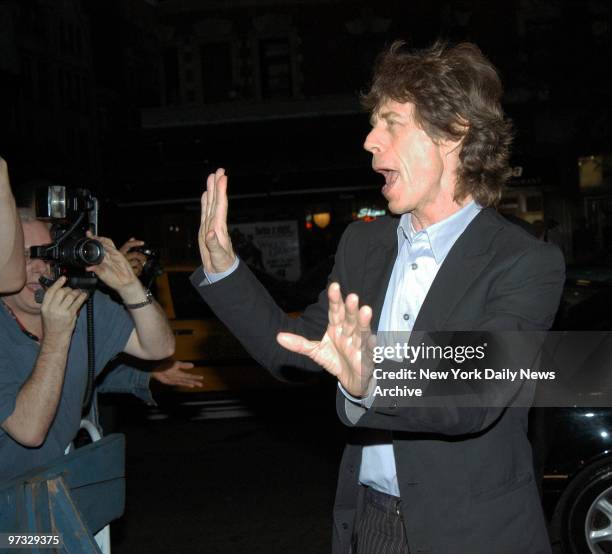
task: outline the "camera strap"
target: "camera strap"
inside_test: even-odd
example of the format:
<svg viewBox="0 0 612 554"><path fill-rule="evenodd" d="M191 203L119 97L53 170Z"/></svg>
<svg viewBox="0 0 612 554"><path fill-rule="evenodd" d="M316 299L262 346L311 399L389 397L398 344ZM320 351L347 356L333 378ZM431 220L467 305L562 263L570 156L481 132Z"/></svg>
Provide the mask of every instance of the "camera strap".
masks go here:
<svg viewBox="0 0 612 554"><path fill-rule="evenodd" d="M95 366L95 346L94 323L94 294L90 294L86 303L87 329L87 340L88 362L87 382L84 394L82 409L82 415L85 416L89 413L94 398Z"/></svg>

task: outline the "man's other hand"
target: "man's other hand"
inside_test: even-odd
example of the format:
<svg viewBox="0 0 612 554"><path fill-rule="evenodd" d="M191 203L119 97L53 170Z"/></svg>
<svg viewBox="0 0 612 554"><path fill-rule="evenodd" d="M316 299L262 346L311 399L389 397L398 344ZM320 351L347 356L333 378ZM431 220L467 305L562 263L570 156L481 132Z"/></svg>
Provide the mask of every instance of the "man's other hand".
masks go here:
<svg viewBox="0 0 612 554"><path fill-rule="evenodd" d="M87 298L87 293L80 290L76 290L63 286L67 279L62 275L46 292L41 307L41 311L43 326L43 332L45 337L60 335L71 335L74 328L79 310Z"/></svg>
<svg viewBox="0 0 612 554"><path fill-rule="evenodd" d="M347 392L356 397L362 397L367 395L372 373L372 348L375 343L375 336L371 334L370 325L373 310L368 306L359 307L358 295L350 294L343 300L339 284L333 282L328 289L329 308L328 313L328 326L326 332L320 341L311 341L301 336L284 332L277 335L278 342L287 349L307 356L337 378Z"/></svg>
<svg viewBox="0 0 612 554"><path fill-rule="evenodd" d="M133 248L145 245L144 241L139 240L132 237L121 246L119 250L127 259L135 275L139 278L147 261L147 256L141 252L135 251L129 251Z"/></svg>
<svg viewBox="0 0 612 554"><path fill-rule="evenodd" d="M186 370L192 369L195 366L189 362L175 361L173 362L169 361L162 364L152 372L151 377L163 384L169 386L179 386L189 388L201 387L203 376L187 372Z"/></svg>
<svg viewBox="0 0 612 554"><path fill-rule="evenodd" d="M198 236L199 246L204 269L208 273L221 273L229 269L235 261L235 257L227 227L228 200L227 195L227 177L224 169L219 168L216 172L209 175L207 181L207 189L203 194L201 200L201 223Z"/></svg>

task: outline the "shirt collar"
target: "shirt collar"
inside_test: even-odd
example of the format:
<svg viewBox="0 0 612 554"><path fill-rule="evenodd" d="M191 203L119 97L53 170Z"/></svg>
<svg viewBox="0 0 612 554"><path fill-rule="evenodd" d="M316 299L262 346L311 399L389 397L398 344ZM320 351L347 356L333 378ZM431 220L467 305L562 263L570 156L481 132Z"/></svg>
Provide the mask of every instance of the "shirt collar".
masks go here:
<svg viewBox="0 0 612 554"><path fill-rule="evenodd" d="M411 245L415 238L422 233L428 240L437 265L442 263L455 242L480 211L482 207L472 200L469 203L450 216L418 232L414 230L412 223L412 213L406 213L401 216L397 231L398 237L398 251L406 240Z"/></svg>

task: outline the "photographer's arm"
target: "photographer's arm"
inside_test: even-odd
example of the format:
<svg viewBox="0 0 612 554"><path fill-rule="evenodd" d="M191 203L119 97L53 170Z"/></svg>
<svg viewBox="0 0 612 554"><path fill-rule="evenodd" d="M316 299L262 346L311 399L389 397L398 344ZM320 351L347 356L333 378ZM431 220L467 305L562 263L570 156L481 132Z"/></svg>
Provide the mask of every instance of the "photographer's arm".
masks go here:
<svg viewBox="0 0 612 554"><path fill-rule="evenodd" d="M15 203L11 190L6 162L0 157L0 292L12 292L18 290L25 284L25 271L24 248L22 227L18 219Z"/></svg>
<svg viewBox="0 0 612 554"><path fill-rule="evenodd" d="M162 308L153 299L151 303L140 308L128 310L133 320L135 328L130 336L124 351L133 356L144 359L163 359L173 355L175 344L174 336ZM105 251L105 255L101 264L88 267L87 270L93 272L107 285L116 291L126 305L143 303L147 299L145 289L134 273L125 256L119 252L111 240L103 237L94 237L89 232L88 236L95 238L103 244Z"/></svg>
<svg viewBox="0 0 612 554"><path fill-rule="evenodd" d="M55 416L61 393L69 348L78 312L88 295L84 292L62 287L66 279L62 277L46 292L41 310L43 321L43 336L39 353L32 372L17 394L14 411L2 423L2 428L14 439L25 446L38 447L43 443L49 428Z"/></svg>
<svg viewBox="0 0 612 554"><path fill-rule="evenodd" d="M124 351L128 354L144 359L162 359L174 355L175 339L164 312L157 302L153 300L152 303L141 308L128 310L134 322L135 328L130 337ZM124 304L136 304L142 302L146 299L146 293L141 283L137 280L133 286L118 290Z"/></svg>

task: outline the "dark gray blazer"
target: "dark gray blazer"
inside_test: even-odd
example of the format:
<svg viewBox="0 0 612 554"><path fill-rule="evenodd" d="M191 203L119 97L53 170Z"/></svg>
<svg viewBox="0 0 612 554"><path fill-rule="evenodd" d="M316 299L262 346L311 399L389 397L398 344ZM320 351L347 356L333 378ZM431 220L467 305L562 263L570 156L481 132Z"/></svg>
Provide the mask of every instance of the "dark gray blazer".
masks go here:
<svg viewBox="0 0 612 554"><path fill-rule="evenodd" d="M337 405L339 417L355 430L342 458L334 514L333 554L350 553L352 531L361 496L358 478L363 443L371 442L373 434L384 434L393 440L404 520L411 553L462 554L527 554L551 552L532 468L531 449L527 439L527 408L510 407L505 408L455 409L370 408L357 420L347 418L345 397L339 393ZM546 330L551 326L558 306L564 280L564 260L558 248L535 239L491 209L482 209L450 250L429 291L415 323L416 330ZM320 339L327 325L327 298L325 290L297 321L286 317L243 262L233 274L213 285L199 286L204 276L200 267L191 278L206 302L240 340L255 359L280 379L287 378L288 370L295 367L316 371L322 369L306 358L286 351L276 344L275 334L281 330L299 333L312 339ZM339 281L343 294L358 293L361 303L373 308L373 329L377 329L386 290L397 253L397 217L383 217L371 223L352 223L345 232L338 247L330 280Z"/></svg>

